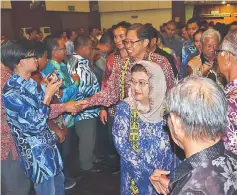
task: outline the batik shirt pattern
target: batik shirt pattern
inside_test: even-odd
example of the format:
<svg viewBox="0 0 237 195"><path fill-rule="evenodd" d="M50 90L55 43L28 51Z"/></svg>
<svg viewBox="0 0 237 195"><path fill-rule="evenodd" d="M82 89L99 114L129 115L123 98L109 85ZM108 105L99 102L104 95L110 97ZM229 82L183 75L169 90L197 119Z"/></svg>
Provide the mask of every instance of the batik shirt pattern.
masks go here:
<svg viewBox="0 0 237 195"><path fill-rule="evenodd" d="M176 176L169 184L170 195L237 195L237 156L230 152L225 150L222 140L216 144L200 152L193 155L180 164L178 168L174 171Z"/></svg>
<svg viewBox="0 0 237 195"><path fill-rule="evenodd" d="M236 154L237 154L237 79L235 79L235 80L227 84L224 90L227 98L228 108L227 118L228 120L228 125L226 133L226 135L224 138L224 142L226 149L231 151Z"/></svg>
<svg viewBox="0 0 237 195"><path fill-rule="evenodd" d="M41 88L37 87L37 83L32 79L26 80L14 73L9 79L3 89L3 101L6 108L7 119L16 147L20 160L25 169L26 176L30 178L35 183L40 183L46 180L50 177L53 177L59 173L62 169L62 160L52 133L51 132L47 124L47 120L49 117L50 108L43 104L44 94ZM63 112L58 112L58 114L52 117L56 117Z"/></svg>
<svg viewBox="0 0 237 195"><path fill-rule="evenodd" d="M69 73L73 74L77 73L79 75L80 79L80 84L78 87L78 92L75 99L76 101L81 100L83 100L92 96L96 93L100 91L100 86L99 84L96 76L91 69L89 65L89 60L85 59L78 55L74 54L70 59L67 65ZM89 119L93 118L98 117L99 113L99 108L97 107L92 107L94 108L89 108L77 114L74 118L75 122L78 121L85 119Z"/></svg>
<svg viewBox="0 0 237 195"><path fill-rule="evenodd" d="M123 64L119 65L121 66L114 66L112 70L112 73L107 81L107 85L106 88L90 98L87 99L90 106L95 106L102 105L108 107L112 105L117 104L120 100L120 87L121 89L120 83ZM164 73L166 79L167 85L168 90L172 88L174 86L174 82L175 80L173 71L171 66L167 59L161 55L152 53L152 61L161 67ZM125 74L126 74L125 79L125 99L128 95L128 90L130 86L131 74L131 70L132 66L136 63L134 59L130 57L130 63L128 68ZM143 60L148 61L149 55L149 51L144 55Z"/></svg>
<svg viewBox="0 0 237 195"><path fill-rule="evenodd" d="M181 68L179 76L180 80L181 79L187 76L187 65L190 60L194 57L198 55L198 51L196 47L192 45L194 44L193 43L191 39L190 41L186 42L186 46L185 44L182 48L181 64Z"/></svg>
<svg viewBox="0 0 237 195"><path fill-rule="evenodd" d="M113 133L115 146L121 158L121 195L132 195L130 189L131 183L131 179L134 179L137 186L139 190L139 194L144 195L157 195L149 180L150 175L151 176L155 169L172 170L174 169L175 161L174 154L171 149L170 141L168 133L164 130L165 122L163 121L156 123L147 123L140 120L139 123L139 151L138 153L133 149L129 140L130 128L130 106L123 101L117 105L113 128Z"/></svg>

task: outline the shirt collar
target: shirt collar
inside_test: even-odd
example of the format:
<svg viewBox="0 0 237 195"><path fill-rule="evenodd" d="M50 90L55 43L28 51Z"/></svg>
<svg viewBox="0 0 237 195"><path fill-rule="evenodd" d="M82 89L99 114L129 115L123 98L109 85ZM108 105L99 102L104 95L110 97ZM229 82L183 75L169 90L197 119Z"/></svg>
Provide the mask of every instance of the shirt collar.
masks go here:
<svg viewBox="0 0 237 195"><path fill-rule="evenodd" d="M60 63L52 59L51 58L48 62L52 64L57 70L60 70L62 68L60 67L64 65L64 63L62 62Z"/></svg>
<svg viewBox="0 0 237 195"><path fill-rule="evenodd" d="M197 167L202 166L206 164L211 160L220 157L220 155L224 155L225 148L223 143L224 142L220 141L219 142L210 147L203 150L202 151L195 154L188 158L180 164L178 168L175 169L174 174L175 177L174 180L178 180L190 171Z"/></svg>
<svg viewBox="0 0 237 195"><path fill-rule="evenodd" d="M208 65L212 65L210 66L214 65L209 61L207 60L203 54L202 52L200 55L200 58L203 65L204 63Z"/></svg>
<svg viewBox="0 0 237 195"><path fill-rule="evenodd" d="M237 77L236 79L230 82L225 86L224 90L227 95L230 91L234 90L232 89L237 87Z"/></svg>
<svg viewBox="0 0 237 195"><path fill-rule="evenodd" d="M78 60L83 61L89 62L89 60L84 58L81 56L75 53L73 53L73 57L74 55Z"/></svg>
<svg viewBox="0 0 237 195"><path fill-rule="evenodd" d="M149 55L150 51L147 47L147 49L142 60L148 61L149 59ZM130 63L135 63L135 59L132 57L130 57Z"/></svg>
<svg viewBox="0 0 237 195"><path fill-rule="evenodd" d="M28 90L32 89L33 90L38 86L37 83L38 82L35 82L31 77L29 80L25 80L24 78L17 74L13 73L11 76L11 80L12 79L17 83L21 85L23 87L28 89ZM32 87L33 85L33 89Z"/></svg>

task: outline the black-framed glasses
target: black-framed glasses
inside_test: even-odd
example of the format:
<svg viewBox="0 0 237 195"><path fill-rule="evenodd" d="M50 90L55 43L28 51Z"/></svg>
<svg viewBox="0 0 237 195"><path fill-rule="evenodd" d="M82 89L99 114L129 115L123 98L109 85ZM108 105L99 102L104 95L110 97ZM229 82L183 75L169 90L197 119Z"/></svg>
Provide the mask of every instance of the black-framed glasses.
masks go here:
<svg viewBox="0 0 237 195"><path fill-rule="evenodd" d="M219 54L217 53L224 52L228 52L232 54L234 56L236 56L234 53L228 50L216 50L214 51L216 56Z"/></svg>
<svg viewBox="0 0 237 195"><path fill-rule="evenodd" d="M131 44L132 46L136 43L142 41L142 39L140 39L135 41L127 40L123 40L123 43L126 45Z"/></svg>
<svg viewBox="0 0 237 195"><path fill-rule="evenodd" d="M38 57L35 55L31 55L33 56L27 56L22 59L28 59L33 58L37 59Z"/></svg>

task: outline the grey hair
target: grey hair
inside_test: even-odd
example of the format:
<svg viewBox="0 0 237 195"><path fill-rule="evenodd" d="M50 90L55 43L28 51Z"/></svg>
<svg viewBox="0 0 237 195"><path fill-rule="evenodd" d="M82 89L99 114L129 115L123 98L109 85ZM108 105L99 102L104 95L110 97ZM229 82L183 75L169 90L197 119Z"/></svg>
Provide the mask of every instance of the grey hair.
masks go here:
<svg viewBox="0 0 237 195"><path fill-rule="evenodd" d="M221 46L220 44L220 49L222 50L226 50L231 52L236 56L234 56L237 61L237 29L234 30L232 30L227 34L222 42Z"/></svg>
<svg viewBox="0 0 237 195"><path fill-rule="evenodd" d="M194 76L186 78L182 80L174 87L170 91L167 95L165 103L166 108L167 112L176 114L181 120L184 131L186 136L191 138L194 140L212 139L213 140L218 137L225 134L227 126L227 103L225 95L222 89L214 82L211 79Z"/></svg>
<svg viewBox="0 0 237 195"><path fill-rule="evenodd" d="M204 40L207 38L211 38L216 37L218 40L219 45L221 42L221 36L219 32L217 30L213 29L209 29L205 31L204 31L201 37L201 42L204 43Z"/></svg>

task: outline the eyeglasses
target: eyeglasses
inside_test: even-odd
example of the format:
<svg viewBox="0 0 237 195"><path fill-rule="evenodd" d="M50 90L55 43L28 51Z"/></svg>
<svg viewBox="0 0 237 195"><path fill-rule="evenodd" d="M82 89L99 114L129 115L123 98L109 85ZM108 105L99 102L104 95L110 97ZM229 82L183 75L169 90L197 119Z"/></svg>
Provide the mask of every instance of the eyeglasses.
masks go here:
<svg viewBox="0 0 237 195"><path fill-rule="evenodd" d="M140 39L136 41L127 40L123 40L123 43L126 45L132 44L130 45L132 46L137 42L143 41Z"/></svg>
<svg viewBox="0 0 237 195"><path fill-rule="evenodd" d="M38 57L35 55L31 55L33 56L27 56L22 59L28 59L33 58L37 59Z"/></svg>
<svg viewBox="0 0 237 195"><path fill-rule="evenodd" d="M217 56L219 52L228 52L232 54L234 56L236 56L234 53L228 50L215 50L214 52L216 56Z"/></svg>
<svg viewBox="0 0 237 195"><path fill-rule="evenodd" d="M139 88L144 88L148 83L149 85L149 83L143 80L139 80L138 82L132 79L131 82L133 86L136 86L138 83Z"/></svg>

